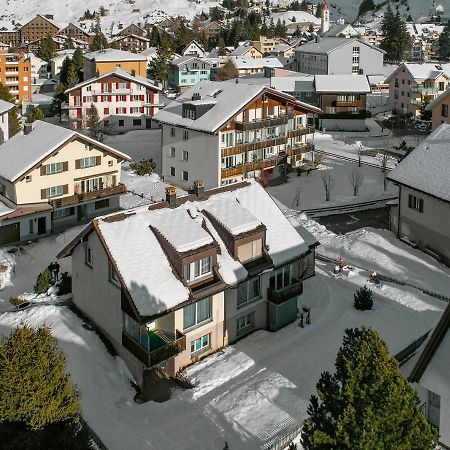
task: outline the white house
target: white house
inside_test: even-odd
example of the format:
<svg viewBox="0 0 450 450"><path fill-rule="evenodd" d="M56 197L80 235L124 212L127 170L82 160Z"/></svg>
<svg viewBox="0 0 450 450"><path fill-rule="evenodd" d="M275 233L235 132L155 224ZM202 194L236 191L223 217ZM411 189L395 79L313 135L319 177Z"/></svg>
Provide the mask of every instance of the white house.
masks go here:
<svg viewBox="0 0 450 450"><path fill-rule="evenodd" d="M89 127L89 123L92 105L96 107L100 121L104 127L116 127L120 129L134 129L151 128L151 119L159 110L159 88L149 79L138 76L133 76L122 70L117 68L112 71L95 78L81 82L65 92L70 96L67 108L69 112L69 120L74 128L79 129Z"/></svg>
<svg viewBox="0 0 450 450"><path fill-rule="evenodd" d="M51 65L51 76L54 77L58 74L59 74L64 60L65 60L67 56L71 60L75 51L74 49L68 49L64 50L58 51L55 57L51 59L50 63Z"/></svg>
<svg viewBox="0 0 450 450"><path fill-rule="evenodd" d="M206 52L202 45L197 42L197 41L193 40L185 47L181 53L181 56L196 56L199 58L203 58L206 56Z"/></svg>
<svg viewBox="0 0 450 450"><path fill-rule="evenodd" d="M0 144L8 140L9 138L9 111L14 108L13 104L0 99Z"/></svg>
<svg viewBox="0 0 450 450"><path fill-rule="evenodd" d="M168 187L166 202L124 211L96 219L59 253L59 257L72 257L72 288L74 304L100 329L129 368L137 384L147 392L151 390L153 370L173 376L182 368L258 329L277 330L296 319L298 311L309 306L301 300L305 280L314 275L314 251L317 241L300 235L260 184L251 181L204 192L202 181L196 181L194 194L177 198L175 187Z"/></svg>
<svg viewBox="0 0 450 450"><path fill-rule="evenodd" d="M162 125L162 174L167 182L189 189L195 179L202 179L208 189L254 177L266 183L284 179L287 165L294 166L301 164L310 157L311 147L306 143L311 139L314 128L307 123L307 114L319 114L321 109L298 101L291 96L260 84L242 83L237 80L221 82L202 81L184 93L154 116L154 121Z"/></svg>
<svg viewBox="0 0 450 450"><path fill-rule="evenodd" d="M398 237L416 245L425 252L430 254L445 263L450 264L450 137L450 125L442 124L437 128L391 171L388 178L399 186L399 198L398 205L391 207L391 227Z"/></svg>

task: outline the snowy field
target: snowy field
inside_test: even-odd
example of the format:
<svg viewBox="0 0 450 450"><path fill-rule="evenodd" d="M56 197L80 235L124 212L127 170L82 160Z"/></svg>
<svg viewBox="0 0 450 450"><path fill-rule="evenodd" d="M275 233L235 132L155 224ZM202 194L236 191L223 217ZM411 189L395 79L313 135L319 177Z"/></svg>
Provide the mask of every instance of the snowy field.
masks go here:
<svg viewBox="0 0 450 450"><path fill-rule="evenodd" d="M268 187L267 190L271 195L288 208L302 210L316 208L326 208L394 197L398 195L398 188L388 181L386 192L383 187L383 174L379 168L362 165L361 170L363 181L357 196L353 196L353 188L349 179L353 170L358 167L358 163L327 156L317 170L310 171L310 175L303 173L300 177L293 171L289 176L288 182L278 186ZM325 193L321 175L324 170L329 170L332 178L330 201L325 202Z"/></svg>
<svg viewBox="0 0 450 450"><path fill-rule="evenodd" d="M49 324L68 357L68 369L80 388L83 416L109 449L196 449L201 450L222 449L226 440L230 449L261 449L302 422L305 416L309 398L322 371L331 369L345 329L368 324L378 330L394 355L435 325L446 304L428 296L418 290L387 283L375 289L375 306L373 311L359 312L352 307L353 291L367 283L367 273L356 268L347 277L339 278L332 274L333 265L317 261L315 278L306 281L304 293L300 298L300 306L310 306L312 323L302 329L294 323L275 333L260 331L187 369L186 374L194 384L193 390L175 390L171 399L165 403L136 404L133 400L134 392L130 384L130 374L121 359L111 356L95 333L84 326L80 319L63 306L37 306L24 311L0 313L0 335L6 335L23 320L32 325ZM344 256L374 270L390 268L392 272L403 270L407 279L415 277L426 289L435 290L450 285L450 271L423 254L399 242L388 232L369 230L337 237L313 221L298 219L323 241L317 252L336 255L345 250ZM11 292L31 292L37 272L51 261L70 236L66 234L55 238L44 238L39 243L28 246L26 256L16 255L16 285L0 292L0 298L8 298Z"/></svg>

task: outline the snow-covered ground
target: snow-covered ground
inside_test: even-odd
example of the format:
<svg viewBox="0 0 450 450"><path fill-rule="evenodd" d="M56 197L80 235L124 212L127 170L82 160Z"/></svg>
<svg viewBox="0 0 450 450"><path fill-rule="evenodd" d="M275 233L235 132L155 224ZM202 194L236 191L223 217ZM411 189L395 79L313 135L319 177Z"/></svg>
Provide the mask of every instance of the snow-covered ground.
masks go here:
<svg viewBox="0 0 450 450"><path fill-rule="evenodd" d="M333 265L317 261L315 278L306 281L304 293L299 300L300 306L311 307L311 324L302 329L294 323L275 333L259 331L187 369L185 373L195 385L191 391L175 390L169 402L138 404L133 402L134 391L129 382L131 376L121 360L110 355L96 334L85 326L67 307L52 305L36 306L23 311L0 314L0 335L6 335L23 320L32 325L48 324L67 355L68 369L80 389L83 416L109 449L196 449L200 450L221 449L227 440L230 449L261 449L300 424L304 420L309 399L322 370L332 370L336 354L346 328L367 325L377 329L394 355L435 325L446 304L415 289L387 283L375 289L375 306L373 311L361 312L352 308L353 292L367 282L367 273L355 268L348 277L337 278L333 273ZM399 242L388 232L369 230L337 237L313 221L298 219L323 241L317 252L335 255L343 254L345 258L373 270L389 268L392 275L416 280L431 291L450 285L450 271L423 254ZM26 257L16 256L16 291L30 291L38 270L50 261L69 236L46 245L50 237L28 247Z"/></svg>
<svg viewBox="0 0 450 450"><path fill-rule="evenodd" d="M351 172L358 167L357 156L353 154L356 159L356 163L333 157L326 156L318 170L312 170L308 176L305 172L299 177L295 172L291 173L287 183L266 188L271 195L288 208L302 210L316 208L326 208L389 198L397 196L398 190L392 183L388 182L386 192L383 186L383 175L380 168L363 165L360 169L363 176L363 181L357 196L353 196L353 189L350 179ZM330 170L332 181L330 201L325 202L325 193L321 173L325 170ZM374 161L378 161L371 157L366 157Z"/></svg>

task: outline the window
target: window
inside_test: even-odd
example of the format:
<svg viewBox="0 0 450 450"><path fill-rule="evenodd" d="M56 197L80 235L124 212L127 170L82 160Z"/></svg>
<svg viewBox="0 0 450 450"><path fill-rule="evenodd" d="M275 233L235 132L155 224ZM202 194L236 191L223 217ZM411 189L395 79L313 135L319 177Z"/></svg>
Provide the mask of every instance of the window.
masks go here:
<svg viewBox="0 0 450 450"><path fill-rule="evenodd" d="M95 210L107 208L110 206L110 199L103 199L95 202L95 207L94 205Z"/></svg>
<svg viewBox="0 0 450 450"><path fill-rule="evenodd" d="M256 240L243 244L239 245L237 251L237 256L240 261L243 262L257 258L262 255L262 239L256 239Z"/></svg>
<svg viewBox="0 0 450 450"><path fill-rule="evenodd" d="M87 245L85 248L85 264L89 266L89 267L93 267L93 256L92 249Z"/></svg>
<svg viewBox="0 0 450 450"><path fill-rule="evenodd" d="M123 119L119 119L118 124L121 128L122 127L124 126L124 120Z"/></svg>
<svg viewBox="0 0 450 450"><path fill-rule="evenodd" d="M292 284L291 273L291 268L289 264L285 266L277 269L272 272L270 279L270 288L275 291L279 291L288 287Z"/></svg>
<svg viewBox="0 0 450 450"><path fill-rule="evenodd" d="M120 281L116 271L115 270L111 262L109 260L108 262L108 280L113 284L118 287L120 287Z"/></svg>
<svg viewBox="0 0 450 450"><path fill-rule="evenodd" d="M170 175L174 177L176 174L176 172L175 167L171 166L170 169Z"/></svg>
<svg viewBox="0 0 450 450"><path fill-rule="evenodd" d="M252 328L253 324L253 313L249 313L242 317L238 318L236 322L237 322L236 329L239 335L239 331L246 329Z"/></svg>
<svg viewBox="0 0 450 450"><path fill-rule="evenodd" d="M445 89L445 82L439 82L438 85L438 90L440 91L444 91Z"/></svg>
<svg viewBox="0 0 450 450"><path fill-rule="evenodd" d="M108 167L112 167L114 162L113 160L108 160Z"/></svg>
<svg viewBox="0 0 450 450"><path fill-rule="evenodd" d="M211 296L186 306L183 309L183 329L185 330L208 321L212 318L211 307Z"/></svg>
<svg viewBox="0 0 450 450"><path fill-rule="evenodd" d="M169 151L170 157L175 157L176 155L176 151L174 147L170 147Z"/></svg>
<svg viewBox="0 0 450 450"><path fill-rule="evenodd" d="M63 186L59 185L61 186L52 186L54 187L47 188L46 193L47 198L49 198L63 195Z"/></svg>
<svg viewBox="0 0 450 450"><path fill-rule="evenodd" d="M171 135L172 137L175 136L175 128L173 127L171 127L170 133L170 137Z"/></svg>
<svg viewBox="0 0 450 450"><path fill-rule="evenodd" d="M97 158L94 156L90 157L88 157L80 159L80 167L81 169L95 166L97 165Z"/></svg>
<svg viewBox="0 0 450 450"><path fill-rule="evenodd" d="M260 290L259 277L255 277L248 280L238 285L237 300L237 304L238 308L243 305L256 300L260 298Z"/></svg>
<svg viewBox="0 0 450 450"><path fill-rule="evenodd" d="M414 209L421 213L423 213L424 207L424 201L423 199L410 194L408 197L408 207L412 209Z"/></svg>
<svg viewBox="0 0 450 450"><path fill-rule="evenodd" d="M32 177L33 176L29 175L25 177L25 181L27 182L31 182L32 181Z"/></svg>
<svg viewBox="0 0 450 450"><path fill-rule="evenodd" d="M449 105L447 104L442 104L441 107L441 116L444 117L448 117L448 115Z"/></svg>
<svg viewBox="0 0 450 450"><path fill-rule="evenodd" d="M188 130L183 130L183 139L186 140L190 137L189 136Z"/></svg>
<svg viewBox="0 0 450 450"><path fill-rule="evenodd" d="M45 166L45 174L47 175L54 174L58 173L63 172L63 163L61 162L57 162L59 163L52 163Z"/></svg>
<svg viewBox="0 0 450 450"><path fill-rule="evenodd" d="M183 170L182 173L182 180L184 181L188 181L189 177L188 176L188 172Z"/></svg>
<svg viewBox="0 0 450 450"><path fill-rule="evenodd" d="M189 157L189 155L188 151L186 151L184 150L182 155L182 159L185 161L188 161Z"/></svg>
<svg viewBox="0 0 450 450"><path fill-rule="evenodd" d="M191 357L194 357L199 355L207 351L210 347L210 334L207 334L199 338L191 341L190 347L191 353Z"/></svg>
<svg viewBox="0 0 450 450"><path fill-rule="evenodd" d="M68 208L58 209L53 211L52 215L54 219L58 218L69 217L75 214L75 209L74 207L70 207Z"/></svg>
<svg viewBox="0 0 450 450"><path fill-rule="evenodd" d="M209 255L208 257L197 260L188 264L183 265L183 277L188 281L195 281L196 279L203 278L211 274L212 268L212 263L211 258Z"/></svg>
<svg viewBox="0 0 450 450"><path fill-rule="evenodd" d="M141 126L141 119L133 119L133 126Z"/></svg>

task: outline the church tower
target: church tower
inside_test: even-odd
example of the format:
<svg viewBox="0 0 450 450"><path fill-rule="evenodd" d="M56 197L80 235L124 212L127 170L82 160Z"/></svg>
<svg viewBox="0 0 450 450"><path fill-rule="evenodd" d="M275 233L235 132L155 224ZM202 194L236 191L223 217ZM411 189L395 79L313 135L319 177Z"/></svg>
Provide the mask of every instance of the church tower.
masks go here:
<svg viewBox="0 0 450 450"><path fill-rule="evenodd" d="M328 31L330 27L330 7L326 0L322 5L321 22L321 33L322 35Z"/></svg>

